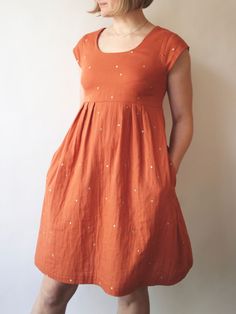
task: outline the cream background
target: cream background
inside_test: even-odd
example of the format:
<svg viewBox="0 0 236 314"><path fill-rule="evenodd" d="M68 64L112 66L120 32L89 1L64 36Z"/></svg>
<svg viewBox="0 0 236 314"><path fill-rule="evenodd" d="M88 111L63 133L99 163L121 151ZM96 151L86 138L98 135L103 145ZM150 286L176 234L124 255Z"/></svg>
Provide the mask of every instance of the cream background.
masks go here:
<svg viewBox="0 0 236 314"><path fill-rule="evenodd" d="M41 273L34 267L33 260L44 189L45 175L52 154L63 138L78 110L79 100L79 69L72 53L73 46L84 33L95 30L112 22L110 18L96 17L85 12L92 7L93 1L54 1L10 0L0 2L0 36L1 40L0 59L0 97L1 119L0 131L1 149L1 196L0 200L1 212L0 228L1 252L1 286L0 290L1 312L5 314L20 313L29 313L37 293L41 280ZM233 314L236 307L235 295L236 273L235 229L236 209L235 195L236 149L235 141L236 125L235 120L236 116L235 61L236 51L235 32L236 26L235 15L236 5L234 0L223 1L217 0L196 1L192 0L160 0L154 2L149 8L144 10L146 17L152 22L175 31L189 43L192 63L192 76L194 91L194 133L193 140L180 166L177 181L177 190L193 247L194 265L187 277L177 285L167 287L157 286L149 288L152 313L174 314ZM116 313L116 298L106 295L100 287L93 285L81 285L67 307L67 314L86 313ZM167 119L167 133L171 128L167 97L164 103Z"/></svg>

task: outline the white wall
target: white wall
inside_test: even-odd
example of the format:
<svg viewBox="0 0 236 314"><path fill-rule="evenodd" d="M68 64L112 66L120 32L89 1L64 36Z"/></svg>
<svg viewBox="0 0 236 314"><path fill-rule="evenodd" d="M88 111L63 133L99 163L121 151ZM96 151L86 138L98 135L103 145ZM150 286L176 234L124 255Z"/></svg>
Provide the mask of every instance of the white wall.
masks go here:
<svg viewBox="0 0 236 314"><path fill-rule="evenodd" d="M0 252L1 286L0 291L1 313L7 314L18 313L29 313L39 288L42 276L33 263L34 253L43 197L45 176L51 154L59 144L77 112L79 103L79 69L72 53L72 49L78 38L87 32L95 30L112 22L110 18L96 17L85 12L93 6L93 1L64 1L0 0L0 97L1 119L0 129L1 151L1 189ZM235 57L236 53L235 31L236 26L235 17L236 4L234 0L223 1L217 0L196 1L192 0L159 0L143 11L151 22L173 30L181 35L189 43L192 60L192 73L194 92L194 138L179 169L177 191L180 200L193 247L194 265L191 271L183 281L173 286L157 286L149 288L152 313L174 314L233 314L235 310L236 259L235 244L236 229L235 174L236 147L235 143L236 125ZM67 314L84 313L116 313L116 298L106 295L101 288L94 285L80 285L76 293L68 304ZM170 114L166 97L165 102L168 132L170 128Z"/></svg>

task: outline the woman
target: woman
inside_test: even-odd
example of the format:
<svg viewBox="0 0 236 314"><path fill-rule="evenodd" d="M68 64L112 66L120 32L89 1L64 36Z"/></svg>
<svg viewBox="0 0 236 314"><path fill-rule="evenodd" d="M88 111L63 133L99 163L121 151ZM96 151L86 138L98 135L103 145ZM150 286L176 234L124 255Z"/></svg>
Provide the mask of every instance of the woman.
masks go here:
<svg viewBox="0 0 236 314"><path fill-rule="evenodd" d="M65 313L67 303L75 292L79 284L97 284L109 294L118 297L118 314L150 313L149 304L148 285L172 285L182 280L193 265L191 245L179 202L175 191L176 177L180 163L190 143L193 131L192 98L189 46L179 35L167 29L149 22L143 14L143 9L149 6L153 0L100 0L92 13L101 12L101 16L113 18L113 25L86 34L80 38L73 51L81 70L81 85L83 89L82 105L63 141L54 154L47 175L46 188L38 240L35 257L35 264L44 274L41 290L32 310L32 314L47 313ZM162 109L162 103L166 90L168 93L173 121L169 147L166 142L164 117Z"/></svg>

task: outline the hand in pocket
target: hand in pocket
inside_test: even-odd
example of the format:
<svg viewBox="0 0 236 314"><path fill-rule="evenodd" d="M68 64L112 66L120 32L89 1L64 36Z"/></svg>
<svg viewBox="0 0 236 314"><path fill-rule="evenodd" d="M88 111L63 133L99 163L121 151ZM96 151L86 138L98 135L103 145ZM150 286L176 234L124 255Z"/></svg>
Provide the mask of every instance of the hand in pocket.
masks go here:
<svg viewBox="0 0 236 314"><path fill-rule="evenodd" d="M169 160L169 164L170 172L172 181L174 188L176 185L176 179L177 173L176 168L169 154L168 155Z"/></svg>

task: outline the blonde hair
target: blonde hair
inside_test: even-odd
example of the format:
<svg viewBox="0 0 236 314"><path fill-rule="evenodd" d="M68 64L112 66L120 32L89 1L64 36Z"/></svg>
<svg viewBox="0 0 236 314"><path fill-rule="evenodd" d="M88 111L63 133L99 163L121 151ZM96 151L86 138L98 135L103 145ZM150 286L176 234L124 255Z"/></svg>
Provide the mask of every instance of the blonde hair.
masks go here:
<svg viewBox="0 0 236 314"><path fill-rule="evenodd" d="M153 1L154 0L119 0L118 4L114 11L113 12L114 15L123 14L128 12L132 10L143 8L147 8ZM99 13L98 16L101 16L100 11L101 11L99 6L97 2L95 6L92 10L86 11L89 13L96 14L94 13Z"/></svg>

